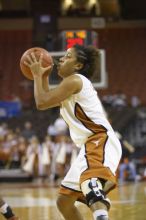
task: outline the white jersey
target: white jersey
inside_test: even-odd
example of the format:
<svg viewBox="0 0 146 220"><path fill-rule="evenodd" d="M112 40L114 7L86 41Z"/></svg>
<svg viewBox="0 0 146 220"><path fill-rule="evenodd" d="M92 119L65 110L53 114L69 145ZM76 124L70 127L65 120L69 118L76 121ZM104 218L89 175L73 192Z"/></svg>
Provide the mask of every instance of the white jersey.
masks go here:
<svg viewBox="0 0 146 220"><path fill-rule="evenodd" d="M79 93L72 95L61 103L60 113L68 125L69 127L71 137L74 143L79 147L81 147L87 140L90 136L103 130L108 132L113 133L113 130L111 126L106 117L106 116L105 112L97 93L93 87L92 83L84 76L80 74L75 74L80 77L83 83L82 89Z"/></svg>

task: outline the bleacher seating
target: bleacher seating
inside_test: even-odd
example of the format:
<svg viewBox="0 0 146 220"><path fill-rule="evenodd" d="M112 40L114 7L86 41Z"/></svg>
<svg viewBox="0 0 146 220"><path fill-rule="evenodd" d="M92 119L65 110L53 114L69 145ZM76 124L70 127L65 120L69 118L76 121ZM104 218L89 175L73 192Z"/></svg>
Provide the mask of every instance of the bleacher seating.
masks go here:
<svg viewBox="0 0 146 220"><path fill-rule="evenodd" d="M111 107L107 109L109 117L112 121L112 125L114 129L120 132L124 132L123 131L131 122L135 117L137 114L137 110L131 107L125 107L120 110L116 110L118 109Z"/></svg>
<svg viewBox="0 0 146 220"><path fill-rule="evenodd" d="M23 129L24 128L24 124L26 121L30 121L32 123L34 131L35 131L38 137L42 139L46 136L47 132L47 129L50 124L54 122L58 115L58 108L55 108L51 110L41 111L36 110L36 108L28 110L26 110L22 112L22 114L17 117L14 117L6 119L2 119L1 118L0 123L5 122L9 125L9 127L13 129L14 131L17 128Z"/></svg>
<svg viewBox="0 0 146 220"><path fill-rule="evenodd" d="M145 60L146 54L146 46L145 42L146 36L146 28L140 28L136 27L134 28L113 28L99 31L99 43L100 47L106 49L107 59L107 66L108 78L109 82L108 84L108 88L100 91L100 95L107 94L115 94L119 89L123 91L129 98L134 95L137 95L141 99L143 103L146 103L145 92L144 92L146 77L145 71L146 69L146 64Z"/></svg>
<svg viewBox="0 0 146 220"><path fill-rule="evenodd" d="M9 30L0 30L0 58L1 56L0 63L1 79L0 94L0 98L3 99L9 99L9 98L12 94L16 94L21 96L20 97L24 95L23 93L25 92L21 86L20 87L20 82L24 80L25 80L24 76L21 74L19 64L20 58L24 51L32 46L32 31L30 30L23 31L21 30Z"/></svg>

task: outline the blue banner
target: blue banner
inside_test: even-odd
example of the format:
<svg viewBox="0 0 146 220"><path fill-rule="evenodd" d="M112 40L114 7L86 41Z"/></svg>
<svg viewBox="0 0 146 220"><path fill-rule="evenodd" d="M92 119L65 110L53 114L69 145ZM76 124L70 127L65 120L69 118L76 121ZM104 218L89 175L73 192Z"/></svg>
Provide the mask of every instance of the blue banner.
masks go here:
<svg viewBox="0 0 146 220"><path fill-rule="evenodd" d="M0 101L0 118L10 118L15 116L19 116L21 112L21 104L17 102L9 101Z"/></svg>

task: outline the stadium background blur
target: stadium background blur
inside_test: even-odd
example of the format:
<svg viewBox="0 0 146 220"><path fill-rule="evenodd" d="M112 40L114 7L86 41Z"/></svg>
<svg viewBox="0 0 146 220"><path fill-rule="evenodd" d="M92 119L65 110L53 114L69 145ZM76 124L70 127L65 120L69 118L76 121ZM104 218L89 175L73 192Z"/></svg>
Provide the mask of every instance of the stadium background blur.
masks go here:
<svg viewBox="0 0 146 220"><path fill-rule="evenodd" d="M107 83L103 88L96 88L115 130L120 132L122 139L127 141L133 148L132 152L122 144L125 149L125 153L123 163L133 163L136 170L135 176L125 178L132 181L141 180L145 180L146 176L146 97L145 93L146 71L146 4L145 0L138 1L128 0L50 0L0 0L0 181L26 181L39 177L51 178L54 182L64 175L74 155L74 147L68 136L68 132L60 120L60 124L56 127L55 123L59 116L58 108L42 112L36 111L33 94L33 83L27 79L21 74L19 64L20 58L24 51L34 46L42 47L46 49L50 52L55 51L63 51L67 46L67 40L63 34L66 31L86 31L96 33L96 46L100 49L104 49L106 56L106 61ZM25 171L24 166L32 152L33 156L30 158L31 164ZM62 158L57 159L56 153L60 149ZM43 152L47 152L48 157L44 159ZM45 142L47 142L45 150L42 150ZM79 38L76 42L83 43ZM34 144L35 146L29 147Z"/></svg>

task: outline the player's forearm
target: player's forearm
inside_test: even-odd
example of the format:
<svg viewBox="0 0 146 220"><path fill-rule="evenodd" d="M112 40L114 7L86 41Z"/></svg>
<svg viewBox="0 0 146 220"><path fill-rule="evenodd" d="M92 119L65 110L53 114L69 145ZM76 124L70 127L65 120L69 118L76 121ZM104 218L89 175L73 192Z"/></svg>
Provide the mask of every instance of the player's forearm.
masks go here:
<svg viewBox="0 0 146 220"><path fill-rule="evenodd" d="M37 76L38 77L34 77L34 96L37 108L39 109L41 105L42 106L44 104L44 100L45 94L46 93L44 88L43 87L43 82L42 78Z"/></svg>
<svg viewBox="0 0 146 220"><path fill-rule="evenodd" d="M48 76L44 75L42 77L42 84L43 88L47 93L49 90L49 76L47 75Z"/></svg>
<svg viewBox="0 0 146 220"><path fill-rule="evenodd" d="M59 104L55 98L51 95L52 91L51 89L50 91L48 86L48 91L45 90L43 86L43 82L42 77L37 77L39 76L35 77L34 78L34 95L37 109L41 110L45 110L49 108L55 107L60 105L60 102Z"/></svg>

